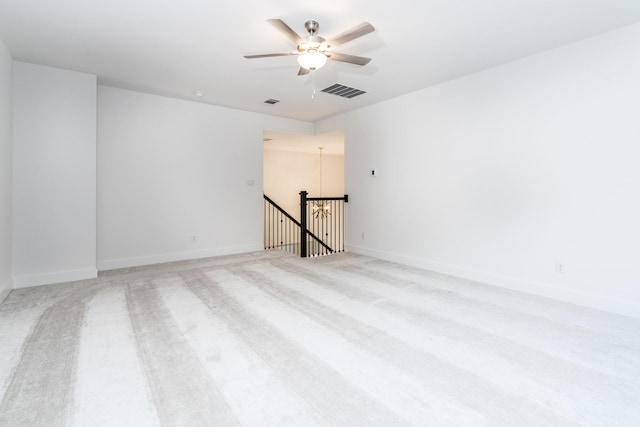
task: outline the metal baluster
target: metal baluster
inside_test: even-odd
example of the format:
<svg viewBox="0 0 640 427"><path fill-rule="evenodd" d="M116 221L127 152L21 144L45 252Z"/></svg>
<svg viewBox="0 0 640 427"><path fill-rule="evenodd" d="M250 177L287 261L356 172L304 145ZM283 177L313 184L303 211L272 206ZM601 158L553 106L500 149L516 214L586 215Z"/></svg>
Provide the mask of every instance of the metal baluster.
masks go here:
<svg viewBox="0 0 640 427"><path fill-rule="evenodd" d="M337 210L336 208L338 204L335 200L332 203L332 208L333 216L332 221L333 225L332 230L332 242L331 246L334 250L335 253L337 249L336 242L335 236L336 238L336 224Z"/></svg>

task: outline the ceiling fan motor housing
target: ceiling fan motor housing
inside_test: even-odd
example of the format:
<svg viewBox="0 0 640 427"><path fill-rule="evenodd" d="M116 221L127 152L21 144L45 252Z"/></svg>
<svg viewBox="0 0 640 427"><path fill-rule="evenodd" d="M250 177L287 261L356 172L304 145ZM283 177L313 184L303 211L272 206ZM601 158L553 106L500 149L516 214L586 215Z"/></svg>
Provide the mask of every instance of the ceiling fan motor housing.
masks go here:
<svg viewBox="0 0 640 427"><path fill-rule="evenodd" d="M303 39L296 49L300 52L311 50L318 51L325 51L328 47L324 38L319 36L310 36L307 38Z"/></svg>

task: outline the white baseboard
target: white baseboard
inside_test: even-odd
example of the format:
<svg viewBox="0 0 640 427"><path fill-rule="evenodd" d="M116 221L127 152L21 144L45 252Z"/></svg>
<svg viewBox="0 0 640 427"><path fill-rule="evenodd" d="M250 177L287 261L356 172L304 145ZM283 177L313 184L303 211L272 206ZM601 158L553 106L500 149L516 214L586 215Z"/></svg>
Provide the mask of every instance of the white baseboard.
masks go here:
<svg viewBox="0 0 640 427"><path fill-rule="evenodd" d="M6 298L9 294L13 288L12 281L10 278L6 280L4 284L0 285L0 303L2 303Z"/></svg>
<svg viewBox="0 0 640 427"><path fill-rule="evenodd" d="M511 277L470 269L429 260L352 245L347 245L346 249L351 252L428 270L496 286L519 291L596 309L623 315L640 318L640 304L600 295L582 292L570 289L553 287L543 283L533 282Z"/></svg>
<svg viewBox="0 0 640 427"><path fill-rule="evenodd" d="M14 276L13 281L13 288L15 289L38 286L45 285L49 285L67 282L97 278L97 269L81 269L79 270L72 270L28 275L18 276Z"/></svg>
<svg viewBox="0 0 640 427"><path fill-rule="evenodd" d="M98 270L101 271L124 268L143 266L170 262L204 258L250 252L259 251L264 249L263 244L252 244L250 245L243 245L202 250L150 255L138 257L115 259L98 261Z"/></svg>

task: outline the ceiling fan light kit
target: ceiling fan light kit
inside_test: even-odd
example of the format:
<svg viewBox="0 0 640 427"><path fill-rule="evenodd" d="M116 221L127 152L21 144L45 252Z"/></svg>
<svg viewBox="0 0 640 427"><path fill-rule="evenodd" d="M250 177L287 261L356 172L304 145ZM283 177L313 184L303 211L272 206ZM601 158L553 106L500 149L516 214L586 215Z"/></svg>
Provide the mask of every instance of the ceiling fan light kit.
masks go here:
<svg viewBox="0 0 640 427"><path fill-rule="evenodd" d="M300 66L306 69L311 71L319 69L325 65L327 61L327 56L320 52L314 50L310 50L298 56L298 62Z"/></svg>
<svg viewBox="0 0 640 427"><path fill-rule="evenodd" d="M305 28L309 36L301 37L283 21L279 19L269 19L268 22L275 27L296 44L296 51L269 54L245 55L244 57L248 59L253 59L271 57L298 55L298 61L300 68L298 75L304 75L312 71L322 68L326 63L328 59L363 66L369 62L370 58L333 52L331 48L348 42L355 39L363 36L375 30L371 24L365 22L327 41L322 37L318 36L319 25L317 21L311 20L305 22Z"/></svg>

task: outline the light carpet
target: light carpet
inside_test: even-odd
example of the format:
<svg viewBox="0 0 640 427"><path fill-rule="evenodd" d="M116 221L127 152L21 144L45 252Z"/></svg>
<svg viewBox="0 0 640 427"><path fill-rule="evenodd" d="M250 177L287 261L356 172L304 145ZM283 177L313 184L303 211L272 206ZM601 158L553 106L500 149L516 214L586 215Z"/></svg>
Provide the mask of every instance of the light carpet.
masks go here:
<svg viewBox="0 0 640 427"><path fill-rule="evenodd" d="M277 250L246 254L106 272L97 279L45 287L14 290L0 307L0 426L384 426L640 426L640 320L471 282L350 253L304 260Z"/></svg>

